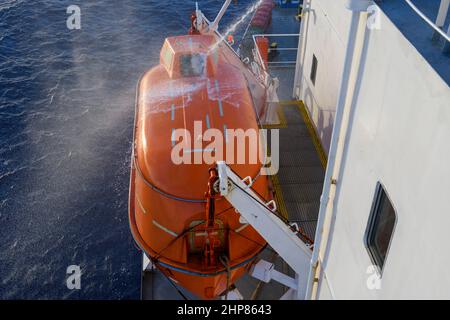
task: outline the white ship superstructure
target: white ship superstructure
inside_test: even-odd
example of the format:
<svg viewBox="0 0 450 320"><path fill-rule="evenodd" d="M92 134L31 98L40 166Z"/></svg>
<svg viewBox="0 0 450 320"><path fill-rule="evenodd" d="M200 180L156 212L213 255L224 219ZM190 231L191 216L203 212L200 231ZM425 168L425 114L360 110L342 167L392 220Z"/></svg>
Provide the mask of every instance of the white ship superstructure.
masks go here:
<svg viewBox="0 0 450 320"><path fill-rule="evenodd" d="M450 223L450 186L447 181L450 176L450 92L448 84L450 79L450 61L448 51L448 1L349 1L313 0L305 2L294 94L298 100L303 100L328 155L328 162L322 196L313 257L313 272L310 280L319 279L310 286L308 298L345 299L450 298L450 275L445 271L450 260L450 236L446 228ZM315 82L310 78L315 73Z"/></svg>

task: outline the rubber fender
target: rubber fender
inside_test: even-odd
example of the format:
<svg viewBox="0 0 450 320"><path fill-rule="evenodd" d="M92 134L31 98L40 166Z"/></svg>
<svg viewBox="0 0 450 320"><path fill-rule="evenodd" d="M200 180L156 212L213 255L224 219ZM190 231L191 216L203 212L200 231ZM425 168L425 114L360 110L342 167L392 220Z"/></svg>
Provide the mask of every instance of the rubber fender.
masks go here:
<svg viewBox="0 0 450 320"><path fill-rule="evenodd" d="M255 17L251 22L251 26L253 26L261 28L265 30L267 28L268 24L268 19L265 17Z"/></svg>
<svg viewBox="0 0 450 320"><path fill-rule="evenodd" d="M276 4L273 0L264 0L261 5L270 5L273 9L276 5Z"/></svg>
<svg viewBox="0 0 450 320"><path fill-rule="evenodd" d="M260 8L256 11L255 15L259 15L270 16L272 15L272 9L264 8Z"/></svg>

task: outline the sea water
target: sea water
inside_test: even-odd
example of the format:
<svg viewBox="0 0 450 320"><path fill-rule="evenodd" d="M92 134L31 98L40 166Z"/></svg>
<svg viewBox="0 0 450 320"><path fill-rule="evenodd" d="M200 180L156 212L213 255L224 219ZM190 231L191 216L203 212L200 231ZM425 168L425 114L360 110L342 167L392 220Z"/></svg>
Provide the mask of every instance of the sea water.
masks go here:
<svg viewBox="0 0 450 320"><path fill-rule="evenodd" d="M136 83L142 73L159 62L159 51L165 37L186 34L190 24L190 16L195 8L195 2L186 0L160 1L152 0L88 1L43 0L39 1L5 0L0 3L0 299L139 299L141 254L136 248L129 230L127 208ZM255 1L246 0L232 5L220 26L221 31L233 25ZM212 20L222 5L220 0L197 1L207 17ZM69 29L67 7L77 5L80 10L80 29ZM80 289L67 285L71 266L80 266ZM246 20L235 31L235 37L245 30Z"/></svg>

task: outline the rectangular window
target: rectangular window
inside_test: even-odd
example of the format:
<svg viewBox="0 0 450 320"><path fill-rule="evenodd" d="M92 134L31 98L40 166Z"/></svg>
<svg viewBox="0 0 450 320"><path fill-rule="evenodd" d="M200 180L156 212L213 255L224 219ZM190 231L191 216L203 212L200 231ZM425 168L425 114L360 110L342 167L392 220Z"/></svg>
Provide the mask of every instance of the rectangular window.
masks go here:
<svg viewBox="0 0 450 320"><path fill-rule="evenodd" d="M180 57L180 61L181 75L184 77L188 77L201 76L203 75L206 63L206 56L202 54L193 53L191 54L187 54L183 55Z"/></svg>
<svg viewBox="0 0 450 320"><path fill-rule="evenodd" d="M373 204L366 231L365 241L368 252L374 264L378 267L381 274L384 267L386 258L393 234L397 219L397 216L394 208L383 186L379 183L378 183Z"/></svg>
<svg viewBox="0 0 450 320"><path fill-rule="evenodd" d="M312 81L313 85L315 85L317 72L318 62L318 61L315 55L313 53L313 58L311 70L310 79Z"/></svg>
<svg viewBox="0 0 450 320"><path fill-rule="evenodd" d="M170 47L166 42L163 47L161 56L162 58L162 62L168 72L170 72L170 71L172 67L173 57L174 55Z"/></svg>

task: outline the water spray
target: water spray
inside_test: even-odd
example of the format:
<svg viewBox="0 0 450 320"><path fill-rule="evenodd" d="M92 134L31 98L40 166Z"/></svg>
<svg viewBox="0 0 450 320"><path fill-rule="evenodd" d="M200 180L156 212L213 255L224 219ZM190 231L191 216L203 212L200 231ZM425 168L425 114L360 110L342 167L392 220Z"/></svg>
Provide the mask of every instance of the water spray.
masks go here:
<svg viewBox="0 0 450 320"><path fill-rule="evenodd" d="M217 42L213 45L211 47L209 51L210 52L216 49L221 42L224 41L227 36L227 35L231 34L236 31L237 27L245 21L248 17L251 14L262 4L264 0L258 0L255 4L250 7L240 18L227 29L226 30ZM218 15L215 20L212 24L210 28L210 30L215 31L217 30L218 24L223 16L223 15L231 2L231 0L227 0Z"/></svg>

